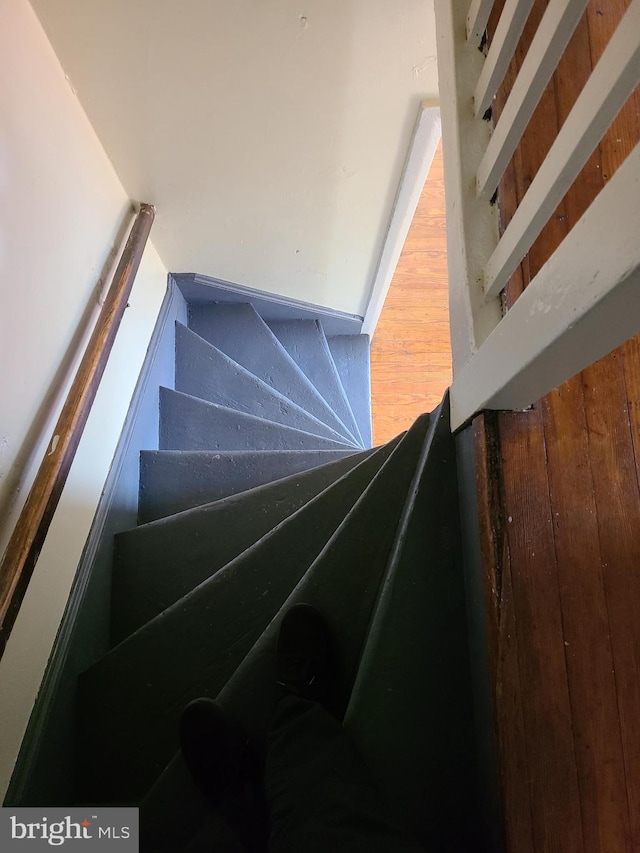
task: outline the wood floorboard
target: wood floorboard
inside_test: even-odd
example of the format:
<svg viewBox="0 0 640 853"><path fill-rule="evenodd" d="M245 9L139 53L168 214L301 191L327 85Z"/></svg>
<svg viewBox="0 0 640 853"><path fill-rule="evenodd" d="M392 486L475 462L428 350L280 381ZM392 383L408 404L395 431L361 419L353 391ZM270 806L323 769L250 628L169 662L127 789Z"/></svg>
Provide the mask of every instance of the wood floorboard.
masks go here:
<svg viewBox="0 0 640 853"><path fill-rule="evenodd" d="M448 290L444 188L442 150L440 146L436 153L383 308L371 345L371 383L373 432L374 444L382 443L408 428L421 413L435 409L451 381L451 354L448 316Z"/></svg>
<svg viewBox="0 0 640 853"><path fill-rule="evenodd" d="M518 639L518 661L523 694L523 711L535 850L583 851L581 815L563 627L546 458L544 426L539 408L523 415L505 413L500 419L500 440L502 451L502 466L514 609ZM502 727L510 729L510 720L505 720Z"/></svg>
<svg viewBox="0 0 640 853"><path fill-rule="evenodd" d="M489 631L502 779L506 851L597 851L601 853L638 853L640 843L640 618L640 339L633 339L538 402L529 412L493 415L497 430L488 428L487 415L474 420L479 506L486 517L481 523L482 551L486 576L499 578L499 606L487 590L487 618L498 622ZM503 233L630 0L592 0L499 186L500 229ZM636 89L506 287L504 302L510 307L640 139L640 93ZM537 1L493 109L497 120L547 2ZM490 26L494 31L501 6L498 2ZM491 501L481 494L491 482ZM506 533L500 548L496 546L501 528ZM499 452L491 451L491 434Z"/></svg>
<svg viewBox="0 0 640 853"><path fill-rule="evenodd" d="M640 734L638 730L638 712L640 708L640 536L640 504L637 476L620 353L616 352L586 369L582 374L589 439L589 455L593 471L602 564L608 606L614 668L631 824L630 850L640 851Z"/></svg>
<svg viewBox="0 0 640 853"><path fill-rule="evenodd" d="M624 765L608 611L603 575L594 485L589 460L589 442L581 377L575 377L545 398L541 404L547 453L547 460L567 670L585 846L588 850L606 849L607 841L615 850L624 850L629 824ZM565 467L567 458L575 461L568 478ZM589 707L589 714L581 711Z"/></svg>
<svg viewBox="0 0 640 853"><path fill-rule="evenodd" d="M497 666L496 705L508 719L509 725L499 725L498 737L502 774L502 794L505 819L505 837L507 849L521 853L534 853L533 814L531 771L527 747L524 714L524 692L520 674L518 632L519 628L514 610L512 578L506 538L501 559L504 565L501 599Z"/></svg>

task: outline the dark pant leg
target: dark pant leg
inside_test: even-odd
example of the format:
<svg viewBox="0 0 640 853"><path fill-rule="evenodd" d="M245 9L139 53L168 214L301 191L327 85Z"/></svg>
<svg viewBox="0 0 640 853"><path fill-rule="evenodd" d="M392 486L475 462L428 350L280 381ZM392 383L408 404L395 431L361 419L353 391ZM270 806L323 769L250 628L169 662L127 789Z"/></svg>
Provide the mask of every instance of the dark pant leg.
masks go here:
<svg viewBox="0 0 640 853"><path fill-rule="evenodd" d="M248 849L234 833L225 820L218 815L214 815L205 823L197 835L185 849L183 853L249 853Z"/></svg>
<svg viewBox="0 0 640 853"><path fill-rule="evenodd" d="M423 848L406 835L402 828L396 825L367 768L342 726L319 704L292 696L280 700L269 731L265 778L266 795L270 811L269 853L384 853L424 853Z"/></svg>

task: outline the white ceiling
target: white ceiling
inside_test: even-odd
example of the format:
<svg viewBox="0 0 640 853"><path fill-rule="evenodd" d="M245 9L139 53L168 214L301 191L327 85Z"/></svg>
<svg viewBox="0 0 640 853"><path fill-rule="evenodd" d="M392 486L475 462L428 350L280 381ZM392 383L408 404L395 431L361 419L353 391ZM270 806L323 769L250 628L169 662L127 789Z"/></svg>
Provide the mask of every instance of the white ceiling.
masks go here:
<svg viewBox="0 0 640 853"><path fill-rule="evenodd" d="M354 313L364 313L420 101L438 96L432 0L31 0L64 68L130 197L155 203L159 210L152 238L165 265L175 272L196 272Z"/></svg>

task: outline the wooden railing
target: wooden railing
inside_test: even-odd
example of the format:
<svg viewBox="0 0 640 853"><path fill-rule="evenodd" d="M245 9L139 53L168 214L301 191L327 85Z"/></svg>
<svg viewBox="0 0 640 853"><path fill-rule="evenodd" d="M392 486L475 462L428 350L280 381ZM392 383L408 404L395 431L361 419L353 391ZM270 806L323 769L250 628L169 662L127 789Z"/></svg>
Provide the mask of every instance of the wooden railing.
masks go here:
<svg viewBox="0 0 640 853"><path fill-rule="evenodd" d="M494 129L487 113L501 84L528 19L534 0L506 0L487 51L480 50L494 2L485 0L444 0L435 3L444 154L454 379L451 391L452 426L457 429L481 409L522 409L640 331L640 146L635 148L504 318L500 294L611 124L640 81L640 0L632 1L503 234L499 237L494 193L587 5L587 0L549 0Z"/></svg>
<svg viewBox="0 0 640 853"><path fill-rule="evenodd" d="M155 209L152 205L142 204L135 220L115 273L111 286L61 412L46 453L7 547L0 566L0 655L2 654L24 596L60 497L127 304L130 293L155 216Z"/></svg>

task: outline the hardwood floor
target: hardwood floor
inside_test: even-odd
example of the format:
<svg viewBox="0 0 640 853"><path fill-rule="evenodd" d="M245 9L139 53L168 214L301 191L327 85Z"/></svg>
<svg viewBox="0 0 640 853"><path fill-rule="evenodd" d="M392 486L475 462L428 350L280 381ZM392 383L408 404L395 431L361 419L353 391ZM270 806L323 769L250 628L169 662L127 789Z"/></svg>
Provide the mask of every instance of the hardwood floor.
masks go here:
<svg viewBox="0 0 640 853"><path fill-rule="evenodd" d="M477 454L490 647L508 851L589 851L637 853L640 849L640 487L640 339L634 339L543 398L528 412L480 415L472 426ZM502 225L506 226L628 3L624 0L592 0L501 184L498 196ZM640 94L634 93L506 288L506 304L512 304L640 138ZM495 107L498 114L547 2L537 0L516 56Z"/></svg>
<svg viewBox="0 0 640 853"><path fill-rule="evenodd" d="M451 381L451 355L448 318L448 291L442 149L439 145L372 341L371 354L371 376L373 435L375 445L385 442L410 426L419 414L435 409Z"/></svg>

